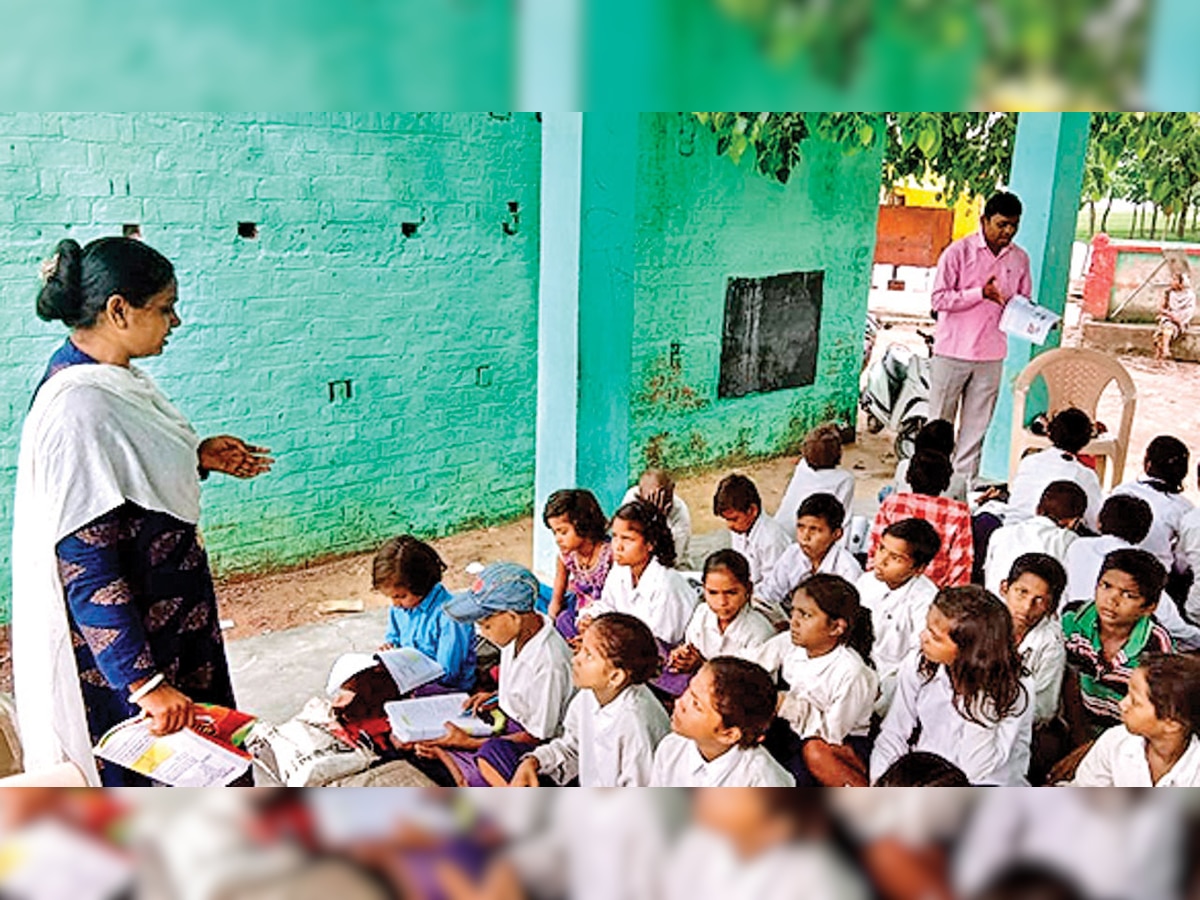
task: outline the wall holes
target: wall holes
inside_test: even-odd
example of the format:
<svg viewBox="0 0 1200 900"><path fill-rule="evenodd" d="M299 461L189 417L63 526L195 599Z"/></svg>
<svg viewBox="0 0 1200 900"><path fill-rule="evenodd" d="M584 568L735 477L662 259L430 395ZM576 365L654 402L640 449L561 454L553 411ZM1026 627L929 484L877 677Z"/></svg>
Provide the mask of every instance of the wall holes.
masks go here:
<svg viewBox="0 0 1200 900"><path fill-rule="evenodd" d="M672 370L676 371L680 371L681 367L681 343L677 341L670 343L669 356L669 365Z"/></svg>
<svg viewBox="0 0 1200 900"><path fill-rule="evenodd" d="M492 367L488 364L476 366L475 382L475 386L484 388L492 386L493 378Z"/></svg>
<svg viewBox="0 0 1200 900"><path fill-rule="evenodd" d="M252 240L258 238L258 232L257 223L242 221L237 223L237 233L240 238Z"/></svg>
<svg viewBox="0 0 1200 900"><path fill-rule="evenodd" d="M352 399L352 379L341 379L327 382L329 403L334 403L339 397L344 400L348 400Z"/></svg>
<svg viewBox="0 0 1200 900"><path fill-rule="evenodd" d="M134 223L127 223L122 225L122 236L129 238L141 238L142 234L140 224Z"/></svg>
<svg viewBox="0 0 1200 900"><path fill-rule="evenodd" d="M502 222L502 227L506 235L513 236L519 232L520 226L520 205L518 201L509 201L507 204L509 215L506 220Z"/></svg>
<svg viewBox="0 0 1200 900"><path fill-rule="evenodd" d="M413 237L417 232L420 226L420 223L414 222L401 222L401 229L402 235L406 238Z"/></svg>

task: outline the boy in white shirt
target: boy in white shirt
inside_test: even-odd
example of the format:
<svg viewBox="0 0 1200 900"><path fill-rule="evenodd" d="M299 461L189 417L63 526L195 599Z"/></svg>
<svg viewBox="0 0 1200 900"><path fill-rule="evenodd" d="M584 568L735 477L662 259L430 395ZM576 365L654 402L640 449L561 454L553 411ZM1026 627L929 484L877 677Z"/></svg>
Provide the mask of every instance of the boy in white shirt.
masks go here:
<svg viewBox="0 0 1200 900"><path fill-rule="evenodd" d="M1114 494L1105 501L1099 519L1100 537L1080 537L1072 543L1067 552L1066 564L1068 579L1065 597L1067 602L1090 602L1093 598L1104 558L1114 550L1137 548L1149 533L1153 519L1153 510L1145 500L1132 494ZM1168 597L1166 602L1160 603L1153 615L1168 632L1178 649L1186 652L1200 649L1200 627L1185 619L1172 599Z"/></svg>
<svg viewBox="0 0 1200 900"><path fill-rule="evenodd" d="M862 574L862 569L853 555L840 544L843 533L841 524L845 516L844 508L839 500L830 493L816 493L806 498L798 508L795 526L796 542L789 545L770 572L757 586L755 596L767 610L768 617L777 622L791 613L786 604L792 593L809 575L817 573L837 575L854 584Z"/></svg>
<svg viewBox="0 0 1200 900"><path fill-rule="evenodd" d="M847 518L839 525L844 528L849 522L855 486L854 474L839 467L842 459L842 445L840 431L834 424L823 424L811 430L805 438L800 459L774 517L785 530L793 529L799 507L808 496L818 493L833 494L842 504Z"/></svg>
<svg viewBox="0 0 1200 900"><path fill-rule="evenodd" d="M937 586L923 574L940 549L941 538L932 524L920 518L907 518L894 523L885 529L875 556L872 570L863 574L857 583L862 605L870 611L875 632L875 639L871 655L880 679L880 693L874 711L881 717L886 714L894 693L897 672L903 660L920 647L920 635L925 626L929 608L938 592Z"/></svg>
<svg viewBox="0 0 1200 900"><path fill-rule="evenodd" d="M527 569L512 563L493 563L484 568L469 590L454 595L443 611L456 621L474 623L482 636L500 648L498 691L473 694L466 707L476 713L496 705L507 720L507 731L502 737L475 738L448 722L446 736L413 747L419 758L439 760L459 786L505 786L512 777L523 755L534 746L557 736L574 692L570 649L549 618L535 610L541 584Z"/></svg>
<svg viewBox="0 0 1200 900"><path fill-rule="evenodd" d="M1083 489L1073 482L1056 480L1046 487L1039 502L1036 516L1018 523L1004 526L992 533L988 545L984 567L984 585L993 594L999 594L1001 582L1006 578L1015 560L1021 555L1034 552L1048 554L1064 565L1070 544L1078 537L1076 530L1086 510L1088 499Z"/></svg>
<svg viewBox="0 0 1200 900"><path fill-rule="evenodd" d="M731 547L745 557L750 565L752 578L756 589L769 574L778 560L792 543L792 535L773 518L763 514L761 497L752 480L742 474L731 474L721 480L714 495L713 513L725 521L731 533Z"/></svg>
<svg viewBox="0 0 1200 900"><path fill-rule="evenodd" d="M705 663L676 702L671 717L673 733L664 737L655 754L651 787L795 787L794 779L761 745L775 713L777 698L774 681L763 668L749 661L728 657L719 657Z"/></svg>
<svg viewBox="0 0 1200 900"><path fill-rule="evenodd" d="M1187 446L1178 439L1168 435L1160 435L1152 440L1147 448L1144 459L1144 478L1118 485L1113 491L1113 495L1133 495L1145 500L1152 509L1153 519L1149 533L1139 544L1139 548L1155 555L1169 574L1177 567L1177 545L1182 521L1193 508L1193 504L1183 495L1184 483L1188 474L1190 455Z"/></svg>
<svg viewBox="0 0 1200 900"><path fill-rule="evenodd" d="M652 468L643 472L637 484L627 491L622 501L623 505L639 500L649 503L659 509L663 514L674 541L676 554L676 569L690 570L694 564L690 556L690 542L692 535L692 522L688 506L676 492L674 478L666 470Z"/></svg>
<svg viewBox="0 0 1200 900"><path fill-rule="evenodd" d="M1180 522L1178 540L1176 547L1177 564L1181 571L1190 572L1193 579L1187 596L1184 610L1188 620L1194 623L1200 622L1200 507L1187 513ZM1197 481L1200 485L1200 467L1197 469Z"/></svg>
<svg viewBox="0 0 1200 900"><path fill-rule="evenodd" d="M1049 422L1048 433L1053 447L1028 455L1022 459L1009 487L1009 499L1004 519L1005 524L1014 524L1033 517L1045 488L1054 481L1071 481L1083 488L1088 500L1084 520L1088 528L1095 530L1103 496L1099 480L1095 471L1080 461L1077 454L1091 441L1093 425L1087 414L1071 407L1058 413Z"/></svg>
<svg viewBox="0 0 1200 900"><path fill-rule="evenodd" d="M1200 787L1200 659L1183 655L1147 657L1135 671L1130 680L1128 693L1120 702L1122 725L1111 728L1099 737L1078 767L1072 785L1089 787Z"/></svg>

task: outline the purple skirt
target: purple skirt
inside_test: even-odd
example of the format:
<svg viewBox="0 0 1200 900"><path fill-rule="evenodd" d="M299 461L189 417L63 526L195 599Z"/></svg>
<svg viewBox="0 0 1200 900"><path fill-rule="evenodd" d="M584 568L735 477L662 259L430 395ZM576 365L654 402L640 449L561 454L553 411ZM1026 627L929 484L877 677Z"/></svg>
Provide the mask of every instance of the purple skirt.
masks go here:
<svg viewBox="0 0 1200 900"><path fill-rule="evenodd" d="M452 759L469 787L484 787L488 786L479 769L479 760L485 759L507 780L511 780L522 757L533 749L533 745L513 742L507 737L520 733L525 729L511 718L507 720L503 734L489 739L478 750L448 750L448 754Z"/></svg>

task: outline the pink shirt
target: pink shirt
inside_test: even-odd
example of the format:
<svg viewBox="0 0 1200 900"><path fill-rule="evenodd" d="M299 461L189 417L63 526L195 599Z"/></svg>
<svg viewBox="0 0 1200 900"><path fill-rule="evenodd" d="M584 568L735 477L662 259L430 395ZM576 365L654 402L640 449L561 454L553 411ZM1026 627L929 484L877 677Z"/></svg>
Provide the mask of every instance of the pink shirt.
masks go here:
<svg viewBox="0 0 1200 900"><path fill-rule="evenodd" d="M934 350L935 355L969 361L993 361L1005 359L1008 338L999 328L1002 306L983 297L982 287L994 275L1002 295L1009 299L1016 294L1032 299L1032 287L1029 258L1024 250L1012 243L996 255L992 255L980 230L955 242L943 252L938 262L931 307L938 313Z"/></svg>

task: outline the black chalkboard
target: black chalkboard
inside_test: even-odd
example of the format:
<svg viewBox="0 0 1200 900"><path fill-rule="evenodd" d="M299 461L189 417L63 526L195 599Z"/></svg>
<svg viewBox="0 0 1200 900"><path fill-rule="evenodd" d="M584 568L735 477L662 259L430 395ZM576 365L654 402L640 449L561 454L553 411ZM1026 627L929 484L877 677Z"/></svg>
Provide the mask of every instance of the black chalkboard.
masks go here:
<svg viewBox="0 0 1200 900"><path fill-rule="evenodd" d="M728 398L809 385L815 380L823 289L824 270L786 273L761 278L729 278L727 286L718 397Z"/></svg>

